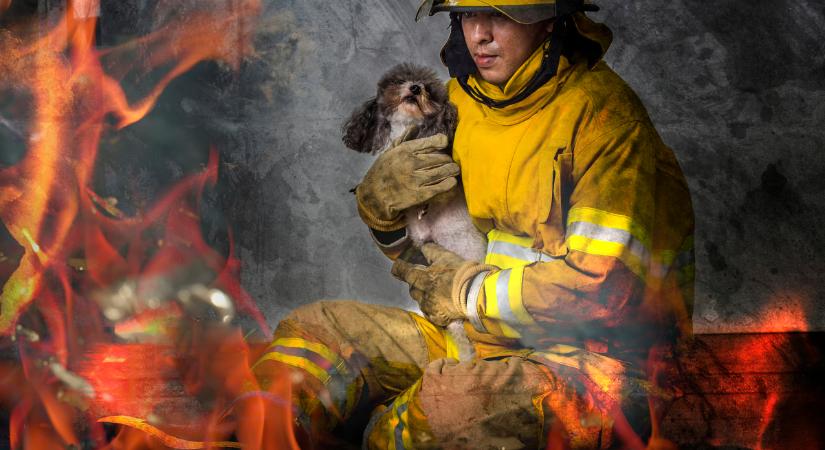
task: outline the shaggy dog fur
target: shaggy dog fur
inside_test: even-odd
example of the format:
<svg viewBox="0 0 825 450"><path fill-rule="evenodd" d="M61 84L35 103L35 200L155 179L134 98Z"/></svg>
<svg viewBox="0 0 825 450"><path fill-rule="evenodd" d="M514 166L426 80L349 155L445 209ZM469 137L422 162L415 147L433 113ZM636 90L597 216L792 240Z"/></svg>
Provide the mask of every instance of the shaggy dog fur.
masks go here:
<svg viewBox="0 0 825 450"><path fill-rule="evenodd" d="M405 140L426 137L440 133L447 134L451 144L457 123L457 111L449 101L445 86L432 70L410 64L402 64L393 68L379 80L377 95L355 110L343 129L343 141L347 147L360 152L378 154ZM463 190L460 182L455 188L430 200L428 204L414 207L404 211L408 231L413 242L419 246L426 242L434 242L468 260L483 261L486 253L486 238L473 225L468 212ZM472 360L474 353L473 347L466 335L462 321L454 321L447 327L459 349L459 356L462 361Z"/></svg>
<svg viewBox="0 0 825 450"><path fill-rule="evenodd" d="M445 87L432 70L410 64L402 64L393 68L382 77L378 84L377 96L369 100L356 110L344 126L343 140L346 146L356 151L377 154L385 151L400 141L431 136L440 133L446 134L452 142L457 120L456 108L449 102ZM486 251L486 239L471 222L460 183L456 188L431 200L427 205L418 206L405 211L407 226L411 239L419 246L426 242L435 242L466 259L483 261Z"/></svg>
<svg viewBox="0 0 825 450"><path fill-rule="evenodd" d="M414 132L404 139L411 139L443 133L452 139L457 123L457 115L455 107L449 103L446 88L432 70L410 64L400 64L389 71L379 80L377 96L372 98L354 111L344 127L343 141L348 148L361 152L377 154L389 148L393 141L401 137L403 132L412 126L416 126Z"/></svg>

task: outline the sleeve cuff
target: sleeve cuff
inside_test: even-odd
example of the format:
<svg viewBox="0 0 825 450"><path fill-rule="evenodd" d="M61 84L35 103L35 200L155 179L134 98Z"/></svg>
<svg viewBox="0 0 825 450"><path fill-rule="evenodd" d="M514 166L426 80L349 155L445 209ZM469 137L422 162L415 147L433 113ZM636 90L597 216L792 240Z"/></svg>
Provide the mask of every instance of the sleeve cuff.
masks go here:
<svg viewBox="0 0 825 450"><path fill-rule="evenodd" d="M408 235L406 227L398 230L390 231L382 231L370 228L371 235L376 244L383 249L393 249L402 245L408 241Z"/></svg>
<svg viewBox="0 0 825 450"><path fill-rule="evenodd" d="M372 214L364 207L358 194L358 189L356 186L356 198L357 210L363 222L372 229L386 232L398 230L405 227L404 214L398 214L398 216L391 220L383 220L376 217Z"/></svg>
<svg viewBox="0 0 825 450"><path fill-rule="evenodd" d="M382 253L390 259L395 260L409 247L411 240L405 227L394 232L384 232L370 228L370 235Z"/></svg>
<svg viewBox="0 0 825 450"><path fill-rule="evenodd" d="M485 277L491 272L498 269L492 265L467 262L459 268L454 278L452 294L454 305L459 311L463 312L465 316L471 323L475 329L481 332L486 332L484 327L481 323L478 312L478 299Z"/></svg>
<svg viewBox="0 0 825 450"><path fill-rule="evenodd" d="M467 317L469 321L476 330L481 333L489 333L482 322L478 312L478 303L480 291L483 286L484 278L491 272L485 271L474 276L470 282L467 292Z"/></svg>

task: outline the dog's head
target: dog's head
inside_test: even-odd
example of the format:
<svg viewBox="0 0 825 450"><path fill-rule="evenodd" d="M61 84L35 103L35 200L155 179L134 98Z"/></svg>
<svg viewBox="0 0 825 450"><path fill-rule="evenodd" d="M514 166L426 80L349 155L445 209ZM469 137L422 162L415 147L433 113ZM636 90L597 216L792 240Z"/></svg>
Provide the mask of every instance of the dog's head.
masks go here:
<svg viewBox="0 0 825 450"><path fill-rule="evenodd" d="M450 134L454 131L455 113L454 107L449 104L447 91L444 85L430 69L410 64L400 64L389 71L379 80L377 95L355 110L343 128L343 141L347 147L360 152L375 153L387 147L393 123L417 127L416 137L423 137L440 132Z"/></svg>

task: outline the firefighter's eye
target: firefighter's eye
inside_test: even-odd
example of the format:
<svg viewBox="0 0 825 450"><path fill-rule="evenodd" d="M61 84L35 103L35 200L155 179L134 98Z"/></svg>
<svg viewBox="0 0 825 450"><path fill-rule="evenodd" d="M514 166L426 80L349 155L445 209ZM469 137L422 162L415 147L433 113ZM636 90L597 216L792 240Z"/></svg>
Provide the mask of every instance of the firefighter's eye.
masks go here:
<svg viewBox="0 0 825 450"><path fill-rule="evenodd" d="M465 12L461 13L461 19L470 19L474 18L478 16L478 13L474 12Z"/></svg>

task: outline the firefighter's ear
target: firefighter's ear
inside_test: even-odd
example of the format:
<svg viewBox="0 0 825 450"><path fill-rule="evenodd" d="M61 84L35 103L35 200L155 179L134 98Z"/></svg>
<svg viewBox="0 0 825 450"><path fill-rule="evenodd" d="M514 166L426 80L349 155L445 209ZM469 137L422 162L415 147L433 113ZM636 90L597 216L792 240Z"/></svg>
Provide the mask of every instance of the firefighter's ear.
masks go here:
<svg viewBox="0 0 825 450"><path fill-rule="evenodd" d="M372 98L355 110L343 127L343 142L348 148L364 153L368 153L373 151L373 143L379 123L378 116L378 107L376 98Z"/></svg>

